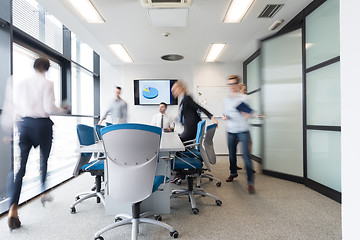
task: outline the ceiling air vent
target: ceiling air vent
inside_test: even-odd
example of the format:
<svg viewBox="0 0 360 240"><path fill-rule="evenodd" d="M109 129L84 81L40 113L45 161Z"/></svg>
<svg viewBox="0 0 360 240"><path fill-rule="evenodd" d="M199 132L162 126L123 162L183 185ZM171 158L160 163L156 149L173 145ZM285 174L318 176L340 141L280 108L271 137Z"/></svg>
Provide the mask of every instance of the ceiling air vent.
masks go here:
<svg viewBox="0 0 360 240"><path fill-rule="evenodd" d="M265 7L258 17L259 18L270 18L274 17L277 12L282 8L284 4L269 4L265 6Z"/></svg>
<svg viewBox="0 0 360 240"><path fill-rule="evenodd" d="M140 0L141 3L143 7L150 8L189 8L192 0Z"/></svg>

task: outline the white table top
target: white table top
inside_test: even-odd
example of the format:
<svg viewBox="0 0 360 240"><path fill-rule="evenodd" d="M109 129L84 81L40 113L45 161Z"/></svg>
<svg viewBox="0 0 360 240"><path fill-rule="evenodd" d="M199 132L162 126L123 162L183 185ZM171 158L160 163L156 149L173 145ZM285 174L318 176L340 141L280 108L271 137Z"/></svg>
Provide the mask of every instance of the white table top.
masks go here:
<svg viewBox="0 0 360 240"><path fill-rule="evenodd" d="M163 132L162 135L160 145L160 152L182 151L186 150L178 135L176 132ZM84 152L82 153L89 152L102 152L104 151L102 142L100 141L92 145L86 146L82 146L76 151L79 152Z"/></svg>

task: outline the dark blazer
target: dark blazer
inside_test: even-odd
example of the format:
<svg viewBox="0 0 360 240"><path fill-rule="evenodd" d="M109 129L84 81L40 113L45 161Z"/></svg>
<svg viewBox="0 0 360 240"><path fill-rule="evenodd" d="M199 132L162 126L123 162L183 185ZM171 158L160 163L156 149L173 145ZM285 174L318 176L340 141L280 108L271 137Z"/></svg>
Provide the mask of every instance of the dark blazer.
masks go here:
<svg viewBox="0 0 360 240"><path fill-rule="evenodd" d="M184 130L180 137L183 142L186 141L191 140L196 138L197 126L198 122L202 120L201 119L198 113L198 109L199 110L209 117L209 119L211 119L213 115L204 108L197 104L190 96L186 95L185 95L180 105L181 112L180 113L180 122L182 118L183 120Z"/></svg>

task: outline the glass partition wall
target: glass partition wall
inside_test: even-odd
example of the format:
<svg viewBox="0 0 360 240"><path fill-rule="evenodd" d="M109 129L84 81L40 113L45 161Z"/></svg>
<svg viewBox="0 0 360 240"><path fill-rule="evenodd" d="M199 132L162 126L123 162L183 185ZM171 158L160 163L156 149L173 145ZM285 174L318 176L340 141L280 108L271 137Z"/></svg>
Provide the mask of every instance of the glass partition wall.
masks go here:
<svg viewBox="0 0 360 240"><path fill-rule="evenodd" d="M244 62L244 79L251 97L252 105L256 109L260 109L260 113L265 115L263 124L251 121L251 135L260 138L259 144L254 144L253 154L262 158L263 173L290 180L305 183L305 185L339 202L341 201L341 140L340 87L339 24L339 0L315 0L296 17L294 21L285 26L278 34L262 41L262 48L256 52ZM255 147L261 145L260 151Z"/></svg>
<svg viewBox="0 0 360 240"><path fill-rule="evenodd" d="M307 16L305 20L306 64L305 74L306 94L306 150L307 154L305 159L306 173L305 184L315 189L323 189L337 201L341 201L341 111L340 106L341 102L340 89L340 55L339 0L328 0Z"/></svg>

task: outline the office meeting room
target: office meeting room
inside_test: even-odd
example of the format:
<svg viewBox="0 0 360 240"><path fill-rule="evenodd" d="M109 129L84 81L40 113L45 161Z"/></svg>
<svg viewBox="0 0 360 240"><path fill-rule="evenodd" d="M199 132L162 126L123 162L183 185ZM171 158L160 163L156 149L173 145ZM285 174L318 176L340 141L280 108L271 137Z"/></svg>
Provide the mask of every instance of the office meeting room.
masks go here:
<svg viewBox="0 0 360 240"><path fill-rule="evenodd" d="M91 239L95 240L128 239L177 239L316 240L359 239L358 231L360 207L358 140L360 112L356 99L360 85L357 76L360 35L355 18L360 2L353 0L57 0L1 0L0 6L0 239L15 240Z"/></svg>

